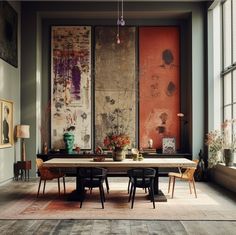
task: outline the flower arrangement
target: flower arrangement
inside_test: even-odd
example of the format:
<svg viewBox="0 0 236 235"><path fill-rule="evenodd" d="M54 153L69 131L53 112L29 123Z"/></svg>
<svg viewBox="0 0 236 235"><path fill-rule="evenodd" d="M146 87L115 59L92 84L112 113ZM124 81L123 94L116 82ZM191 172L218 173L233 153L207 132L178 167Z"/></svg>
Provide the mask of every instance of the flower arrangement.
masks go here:
<svg viewBox="0 0 236 235"><path fill-rule="evenodd" d="M122 148L126 148L130 143L130 139L128 135L124 134L115 134L111 133L107 135L104 140L104 145L109 149Z"/></svg>
<svg viewBox="0 0 236 235"><path fill-rule="evenodd" d="M211 131L207 134L206 145L208 145L210 154L208 162L210 168L217 164L217 163L222 161L222 157L218 154L224 149L229 149L233 152L235 152L236 150L236 133L232 133L232 125L235 125L236 121L235 119L231 120L226 120L221 126L221 130L215 130Z"/></svg>

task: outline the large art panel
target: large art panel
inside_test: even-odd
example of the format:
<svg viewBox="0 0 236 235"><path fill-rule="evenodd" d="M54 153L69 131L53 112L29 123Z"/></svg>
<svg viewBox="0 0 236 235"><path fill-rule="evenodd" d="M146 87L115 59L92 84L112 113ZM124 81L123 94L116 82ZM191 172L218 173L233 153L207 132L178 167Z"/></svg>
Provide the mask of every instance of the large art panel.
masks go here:
<svg viewBox="0 0 236 235"><path fill-rule="evenodd" d="M91 27L85 26L52 26L51 53L52 53L51 68L51 138L51 142L52 148L64 148L63 134L68 131L73 131L75 135L75 145L77 145L83 149L92 149L91 126Z"/></svg>
<svg viewBox="0 0 236 235"><path fill-rule="evenodd" d="M136 110L135 101L136 79L135 72L135 27L124 27L120 28L120 37L121 43L117 45L116 38L117 31L116 27L96 27L95 32L96 45L95 52L95 77L96 75L95 84L95 144L104 147L103 142L106 135L110 133L123 133L129 135L131 142L131 146L135 146L135 114Z"/></svg>
<svg viewBox="0 0 236 235"><path fill-rule="evenodd" d="M146 148L148 145L148 139L153 139L153 148L162 149L162 137L174 137L176 140L176 147L179 148L180 140L180 124L177 115L180 110L180 68L179 64L180 56L179 47L180 49L179 28L177 27L140 27L139 32L139 48L140 56L139 60L140 72L140 88L139 92L140 100L140 109L139 111L140 115L139 126L140 134L139 138L140 143L140 147Z"/></svg>
<svg viewBox="0 0 236 235"><path fill-rule="evenodd" d="M8 2L9 1L0 1L0 58L1 58L12 65L16 67L17 67L18 63L17 62L17 36L18 18L17 13L14 9Z"/></svg>

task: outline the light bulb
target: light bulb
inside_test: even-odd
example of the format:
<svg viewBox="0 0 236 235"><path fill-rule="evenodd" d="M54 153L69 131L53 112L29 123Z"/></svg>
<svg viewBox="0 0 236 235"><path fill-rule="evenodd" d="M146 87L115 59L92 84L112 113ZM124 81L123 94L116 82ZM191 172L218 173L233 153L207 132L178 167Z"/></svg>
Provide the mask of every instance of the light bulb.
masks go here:
<svg viewBox="0 0 236 235"><path fill-rule="evenodd" d="M117 44L120 44L120 39L118 35L117 40Z"/></svg>
<svg viewBox="0 0 236 235"><path fill-rule="evenodd" d="M125 26L125 19L124 21L123 16L121 16L121 18L119 22L121 26Z"/></svg>

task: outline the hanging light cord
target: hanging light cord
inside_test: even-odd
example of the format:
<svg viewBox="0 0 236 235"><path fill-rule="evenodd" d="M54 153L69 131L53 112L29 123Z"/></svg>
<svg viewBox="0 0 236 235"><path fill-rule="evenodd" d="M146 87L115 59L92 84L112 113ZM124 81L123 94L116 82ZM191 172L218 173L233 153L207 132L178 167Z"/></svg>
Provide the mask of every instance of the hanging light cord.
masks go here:
<svg viewBox="0 0 236 235"><path fill-rule="evenodd" d="M120 21L120 25L123 26L125 25L124 17L123 4L123 0L121 0L121 14Z"/></svg>
<svg viewBox="0 0 236 235"><path fill-rule="evenodd" d="M121 24L120 23L120 18L119 20L120 16L119 4L119 0L117 2L117 25Z"/></svg>
<svg viewBox="0 0 236 235"><path fill-rule="evenodd" d="M120 33L119 26L125 26L124 14L123 7L123 0L121 0L121 17L120 14L120 0L118 0L117 3L117 39L116 37L117 41L117 44L120 44L120 35L119 35Z"/></svg>
<svg viewBox="0 0 236 235"><path fill-rule="evenodd" d="M117 44L120 44L119 30L120 22L119 16L120 18L119 13L119 0L117 2L117 33L116 38Z"/></svg>

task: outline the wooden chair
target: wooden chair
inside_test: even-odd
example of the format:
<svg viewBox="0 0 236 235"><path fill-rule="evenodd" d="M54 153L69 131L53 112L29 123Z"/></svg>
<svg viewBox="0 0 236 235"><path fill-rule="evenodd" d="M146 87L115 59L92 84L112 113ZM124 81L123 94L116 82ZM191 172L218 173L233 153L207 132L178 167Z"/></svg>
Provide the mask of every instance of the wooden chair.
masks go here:
<svg viewBox="0 0 236 235"><path fill-rule="evenodd" d="M145 193L147 188L149 193L152 203L153 201L153 208L155 209L154 190L154 180L156 172L156 170L152 168L136 168L138 169L133 169L129 170L128 174L129 174L131 186L129 192L129 200L130 202L132 196L131 209L133 209L134 201L136 190L136 188L141 188L145 189Z"/></svg>
<svg viewBox="0 0 236 235"><path fill-rule="evenodd" d="M78 173L79 175L81 187L84 193L85 189L85 188L89 188L91 190L94 188L99 188L100 195L100 199L102 206L103 210L104 209L105 195L104 191L103 184L107 177L107 169L95 167L91 168L80 168ZM82 199L80 204L80 208L82 207L83 199Z"/></svg>
<svg viewBox="0 0 236 235"><path fill-rule="evenodd" d="M60 178L63 178L64 191L64 195L66 193L65 184L65 175L64 173L56 172L52 171L50 168L46 167L43 166L43 160L38 158L36 160L36 165L39 171L40 175L40 179L38 189L37 196L38 198L40 190L41 184L42 179L44 181L43 192L44 195L45 191L46 181L49 180L57 179L58 181L58 192L60 197Z"/></svg>
<svg viewBox="0 0 236 235"><path fill-rule="evenodd" d="M168 193L170 193L170 187L172 179L173 179L172 192L172 199L174 195L175 179L177 178L188 181L189 183L190 194L192 194L191 183L192 182L195 195L196 199L197 197L196 188L195 186L194 173L196 169L196 167L195 168L186 168L186 169L183 173L179 172L181 173L170 172L168 173L169 179L168 189ZM193 160L196 164L197 167L198 161L199 160Z"/></svg>

